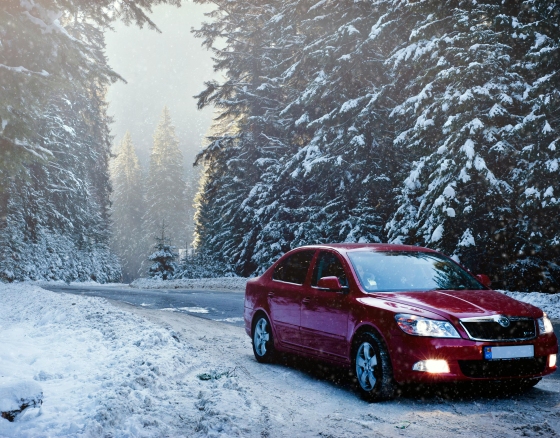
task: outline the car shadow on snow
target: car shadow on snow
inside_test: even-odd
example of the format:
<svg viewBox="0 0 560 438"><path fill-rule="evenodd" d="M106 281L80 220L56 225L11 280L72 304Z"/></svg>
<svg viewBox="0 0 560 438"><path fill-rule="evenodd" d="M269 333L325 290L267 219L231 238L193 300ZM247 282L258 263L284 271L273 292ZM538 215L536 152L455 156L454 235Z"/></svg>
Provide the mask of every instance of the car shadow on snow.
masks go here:
<svg viewBox="0 0 560 438"><path fill-rule="evenodd" d="M417 401L432 401L447 400L452 401L517 400L524 398L530 399L537 398L541 399L549 395L558 398L558 394L538 387L532 388L526 381L512 381L488 382L490 381L457 383L411 384L397 385L396 395L398 399L407 399ZM289 354L282 354L276 361L277 365L285 366L299 371L318 381L326 382L339 388L355 393L358 398L357 381L350 369Z"/></svg>

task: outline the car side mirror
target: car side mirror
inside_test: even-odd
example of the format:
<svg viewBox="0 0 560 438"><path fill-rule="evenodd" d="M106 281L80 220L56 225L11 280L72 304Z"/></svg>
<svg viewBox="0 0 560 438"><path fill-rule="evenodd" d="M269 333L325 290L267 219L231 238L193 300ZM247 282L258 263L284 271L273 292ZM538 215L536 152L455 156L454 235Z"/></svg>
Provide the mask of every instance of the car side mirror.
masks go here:
<svg viewBox="0 0 560 438"><path fill-rule="evenodd" d="M492 285L492 281L488 275L482 274L478 274L480 275L476 275L476 279L486 287L490 287Z"/></svg>
<svg viewBox="0 0 560 438"><path fill-rule="evenodd" d="M317 287L320 289L329 291L338 292L345 294L349 292L349 288L341 285L338 277L334 276L323 277L318 280Z"/></svg>

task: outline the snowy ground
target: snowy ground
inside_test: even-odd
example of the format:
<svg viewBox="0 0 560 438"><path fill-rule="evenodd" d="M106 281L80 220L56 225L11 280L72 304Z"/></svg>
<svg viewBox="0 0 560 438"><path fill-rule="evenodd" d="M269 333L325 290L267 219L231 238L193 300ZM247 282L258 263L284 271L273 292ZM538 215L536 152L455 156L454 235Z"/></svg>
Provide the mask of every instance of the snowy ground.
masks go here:
<svg viewBox="0 0 560 438"><path fill-rule="evenodd" d="M515 292L499 291L515 299L535 305L545 311L551 319L560 320L560 294L547 294L536 292L527 293L523 292Z"/></svg>
<svg viewBox="0 0 560 438"><path fill-rule="evenodd" d="M319 436L325 437L382 436L432 437L461 436L551 436L560 433L560 380L546 379L526 394L496 399L462 392L450 398L442 398L436 394L407 393L392 402L369 404L359 399L350 387L350 382L331 369L316 370L317 364L302 364L291 359L288 364L260 365L253 359L249 339L242 328L180 314L111 304L103 299L53 293L30 285L0 285L0 387L35 382L43 391L43 407L26 410L13 424L0 418L0 437L95 436L183 436L248 437Z"/></svg>

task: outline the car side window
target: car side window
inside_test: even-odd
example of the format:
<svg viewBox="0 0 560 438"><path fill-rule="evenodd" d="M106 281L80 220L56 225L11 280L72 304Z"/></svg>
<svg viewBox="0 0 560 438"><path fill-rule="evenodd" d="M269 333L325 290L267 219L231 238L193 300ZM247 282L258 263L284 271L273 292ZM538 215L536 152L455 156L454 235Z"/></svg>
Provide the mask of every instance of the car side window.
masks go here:
<svg viewBox="0 0 560 438"><path fill-rule="evenodd" d="M311 285L316 286L319 279L328 276L336 276L342 286L348 286L348 280L342 264L338 257L334 254L329 252L321 252L316 262Z"/></svg>
<svg viewBox="0 0 560 438"><path fill-rule="evenodd" d="M304 282L312 259L314 255L315 251L300 251L290 256L275 268L273 275L273 280L282 281L302 285Z"/></svg>

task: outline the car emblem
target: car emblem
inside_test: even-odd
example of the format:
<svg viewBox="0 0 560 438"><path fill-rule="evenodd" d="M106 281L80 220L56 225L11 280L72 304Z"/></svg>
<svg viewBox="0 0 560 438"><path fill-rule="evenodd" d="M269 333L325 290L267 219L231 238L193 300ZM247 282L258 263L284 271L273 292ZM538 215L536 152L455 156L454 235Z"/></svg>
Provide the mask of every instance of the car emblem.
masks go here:
<svg viewBox="0 0 560 438"><path fill-rule="evenodd" d="M497 321L501 326L505 328L509 326L510 325L510 321L506 316L500 315L497 320Z"/></svg>

